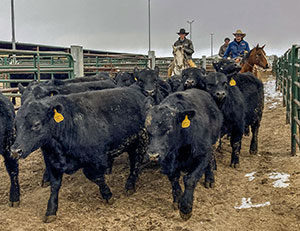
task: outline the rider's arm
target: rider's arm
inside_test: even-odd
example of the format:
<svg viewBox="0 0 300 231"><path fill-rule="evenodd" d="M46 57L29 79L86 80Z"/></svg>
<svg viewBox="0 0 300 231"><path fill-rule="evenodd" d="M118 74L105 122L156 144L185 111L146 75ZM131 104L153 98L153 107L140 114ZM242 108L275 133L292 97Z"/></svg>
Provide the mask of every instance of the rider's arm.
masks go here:
<svg viewBox="0 0 300 231"><path fill-rule="evenodd" d="M189 55L192 55L194 52L194 48L192 42L190 42L190 43L185 45L184 47L184 51Z"/></svg>
<svg viewBox="0 0 300 231"><path fill-rule="evenodd" d="M249 44L246 42L246 49L244 49L248 52L250 52Z"/></svg>

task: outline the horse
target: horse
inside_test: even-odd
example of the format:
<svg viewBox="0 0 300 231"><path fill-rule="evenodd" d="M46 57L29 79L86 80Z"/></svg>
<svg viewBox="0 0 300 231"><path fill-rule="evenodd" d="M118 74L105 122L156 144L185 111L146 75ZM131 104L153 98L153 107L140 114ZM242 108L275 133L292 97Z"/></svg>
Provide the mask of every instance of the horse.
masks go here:
<svg viewBox="0 0 300 231"><path fill-rule="evenodd" d="M172 62L169 66L168 73L168 77L170 77L174 75L181 75L182 71L183 70L189 67L187 60L185 56L183 45L177 46L172 45L174 58Z"/></svg>
<svg viewBox="0 0 300 231"><path fill-rule="evenodd" d="M261 48L258 43L257 46L254 48L248 53L246 55L242 60L241 63L241 69L240 73L249 72L253 72L254 70L254 65L256 65L265 69L268 68L268 63L265 51L263 50L265 46L264 44Z"/></svg>

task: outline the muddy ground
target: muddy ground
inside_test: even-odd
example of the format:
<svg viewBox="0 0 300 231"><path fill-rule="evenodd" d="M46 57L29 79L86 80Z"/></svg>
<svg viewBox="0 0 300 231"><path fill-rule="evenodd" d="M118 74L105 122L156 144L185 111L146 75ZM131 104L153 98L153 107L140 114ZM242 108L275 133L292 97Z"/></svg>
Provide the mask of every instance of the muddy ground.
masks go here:
<svg viewBox="0 0 300 231"><path fill-rule="evenodd" d="M8 199L9 180L2 161L0 167L0 227L1 231L11 230L15 231L70 230L101 230L105 231L120 230L172 230L176 231L217 230L258 230L287 231L300 230L300 157L290 157L290 126L285 124L285 109L281 105L280 99L271 94L267 97L259 138L259 151L258 155L253 156L248 153L250 137L244 137L241 155L241 167L237 169L229 168L230 154L230 148L226 139L222 153L217 153L218 169L216 175L216 186L212 189L204 188L201 181L195 190L193 214L192 218L186 222L182 221L177 211L173 211L172 204L171 187L166 176L162 175L159 169L145 169L141 175L138 184L136 193L128 198L124 192L124 186L129 168L126 154L116 160L114 167L113 174L107 177L107 181L112 190L115 201L113 205L106 205L99 195L98 187L86 179L80 171L71 176L65 175L59 197L58 219L53 223L45 224L42 221L49 195L49 188L41 188L40 183L44 167L40 150L33 153L25 160L20 160L21 203L19 208L9 208ZM277 172L290 174L287 188L277 188L273 186L274 179L270 179L268 173ZM242 203L242 198L251 198L252 205L267 205L263 207L237 209ZM245 174L253 172L255 177L251 182Z"/></svg>

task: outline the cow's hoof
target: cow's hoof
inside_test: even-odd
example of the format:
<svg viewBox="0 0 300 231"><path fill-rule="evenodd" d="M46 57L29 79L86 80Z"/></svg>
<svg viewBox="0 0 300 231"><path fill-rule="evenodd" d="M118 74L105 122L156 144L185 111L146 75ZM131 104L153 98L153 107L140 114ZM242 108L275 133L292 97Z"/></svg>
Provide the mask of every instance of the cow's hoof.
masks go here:
<svg viewBox="0 0 300 231"><path fill-rule="evenodd" d="M42 181L41 183L41 187L44 188L46 188L50 186L50 181Z"/></svg>
<svg viewBox="0 0 300 231"><path fill-rule="evenodd" d="M230 167L235 168L239 168L240 166L240 164L238 163L231 163Z"/></svg>
<svg viewBox="0 0 300 231"><path fill-rule="evenodd" d="M45 223L50 223L55 221L57 217L56 215L52 215L48 216L44 216L43 221Z"/></svg>
<svg viewBox="0 0 300 231"><path fill-rule="evenodd" d="M20 201L11 202L11 200L9 204L11 206L9 207L14 207L15 208L19 207L20 203Z"/></svg>
<svg viewBox="0 0 300 231"><path fill-rule="evenodd" d="M115 201L112 197L109 199L105 199L106 203L106 205L113 205Z"/></svg>
<svg viewBox="0 0 300 231"><path fill-rule="evenodd" d="M173 208L175 211L178 210L178 202L173 202L172 207L173 205Z"/></svg>
<svg viewBox="0 0 300 231"><path fill-rule="evenodd" d="M239 168L240 166L239 162L238 164L237 162L235 165L234 163L234 168Z"/></svg>
<svg viewBox="0 0 300 231"><path fill-rule="evenodd" d="M130 196L135 193L136 189L135 191L135 188L131 189L126 189L126 196Z"/></svg>
<svg viewBox="0 0 300 231"><path fill-rule="evenodd" d="M256 155L257 154L257 150L251 150L249 151L251 155Z"/></svg>
<svg viewBox="0 0 300 231"><path fill-rule="evenodd" d="M186 214L180 211L180 217L185 221L189 220L191 218L192 214L192 212L188 214Z"/></svg>
<svg viewBox="0 0 300 231"><path fill-rule="evenodd" d="M204 183L205 187L206 188L214 188L214 183L212 182L206 182Z"/></svg>

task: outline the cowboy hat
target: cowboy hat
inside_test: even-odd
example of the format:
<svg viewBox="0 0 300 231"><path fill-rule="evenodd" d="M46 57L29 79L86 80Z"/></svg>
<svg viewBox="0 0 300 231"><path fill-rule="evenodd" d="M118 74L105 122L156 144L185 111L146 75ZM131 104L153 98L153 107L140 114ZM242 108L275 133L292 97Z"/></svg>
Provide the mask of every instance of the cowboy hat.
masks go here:
<svg viewBox="0 0 300 231"><path fill-rule="evenodd" d="M235 35L241 35L243 37L247 36L246 35L246 33L244 33L239 29L237 30L236 31L236 32L232 34Z"/></svg>
<svg viewBox="0 0 300 231"><path fill-rule="evenodd" d="M186 32L184 28L181 28L179 32L177 32L178 35L183 34L188 35L189 33L190 32Z"/></svg>

